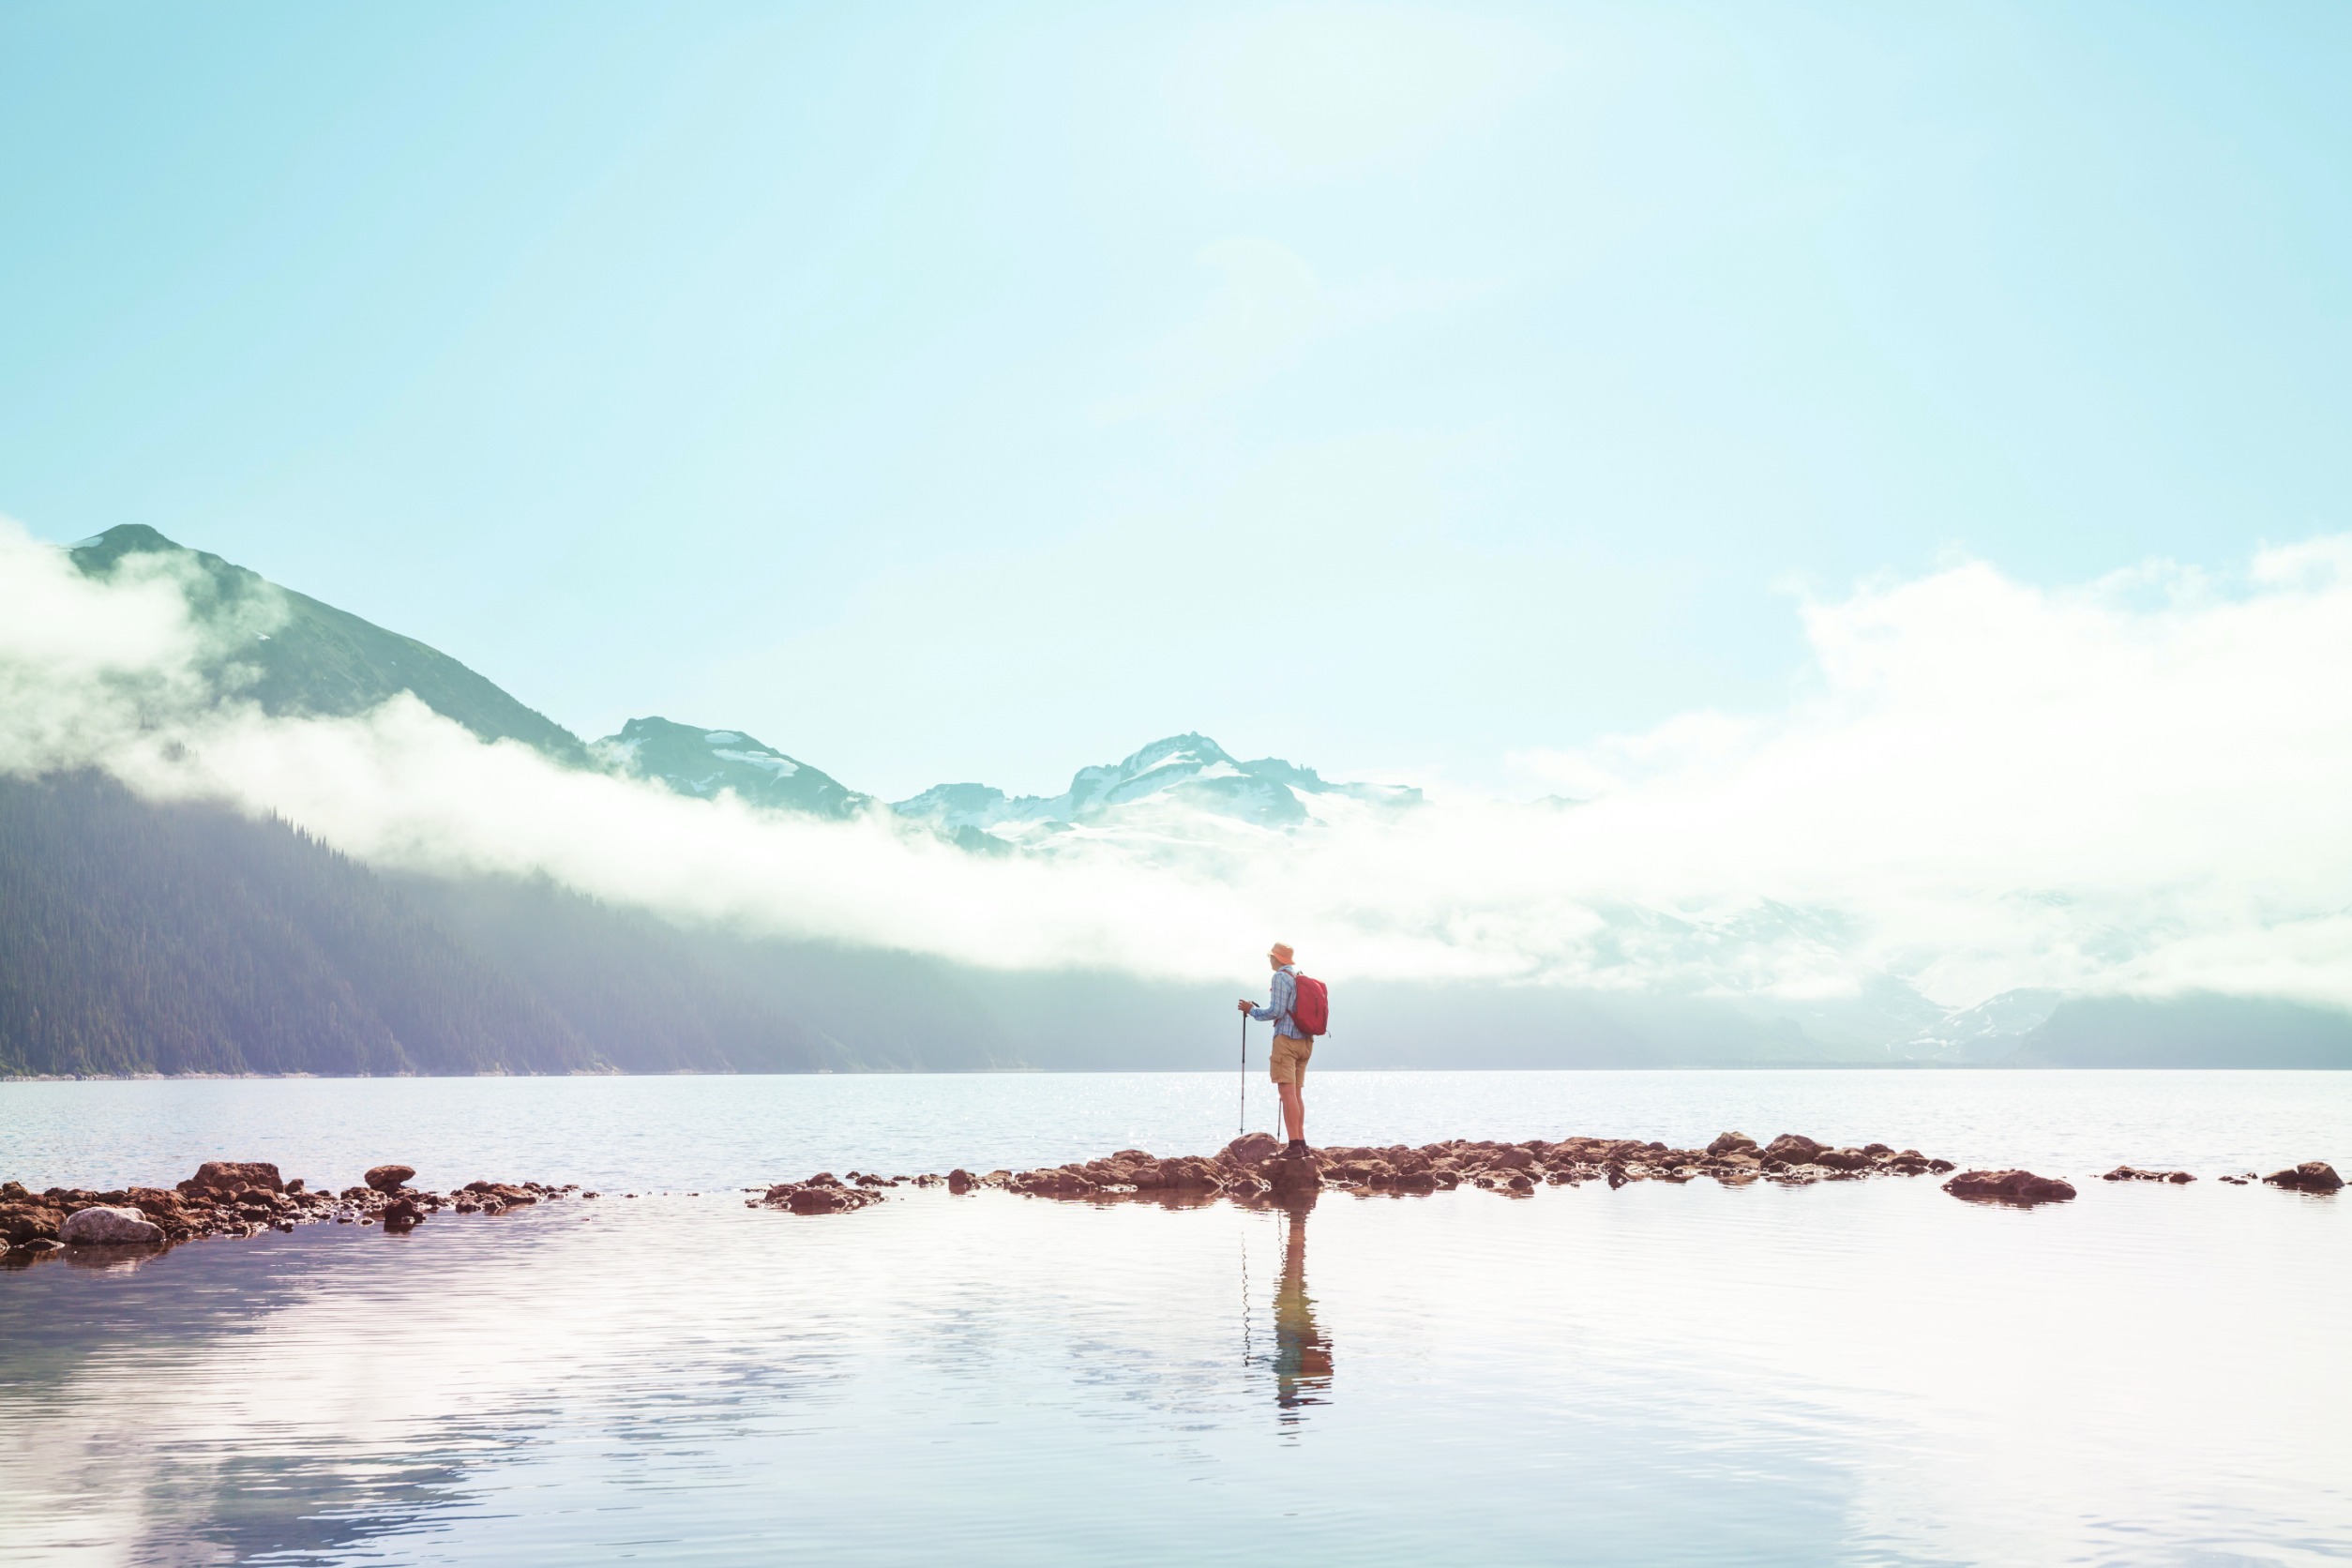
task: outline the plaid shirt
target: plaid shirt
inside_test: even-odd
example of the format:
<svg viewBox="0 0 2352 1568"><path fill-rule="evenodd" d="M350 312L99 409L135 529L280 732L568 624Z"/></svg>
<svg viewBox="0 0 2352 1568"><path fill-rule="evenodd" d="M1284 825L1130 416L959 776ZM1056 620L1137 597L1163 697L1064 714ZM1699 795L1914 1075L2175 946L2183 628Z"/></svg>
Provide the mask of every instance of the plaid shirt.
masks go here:
<svg viewBox="0 0 2352 1568"><path fill-rule="evenodd" d="M1283 966L1273 972L1269 1006L1252 1009L1249 1017L1260 1020L1274 1020L1276 1035L1304 1040L1309 1037L1291 1020L1296 993L1294 966Z"/></svg>

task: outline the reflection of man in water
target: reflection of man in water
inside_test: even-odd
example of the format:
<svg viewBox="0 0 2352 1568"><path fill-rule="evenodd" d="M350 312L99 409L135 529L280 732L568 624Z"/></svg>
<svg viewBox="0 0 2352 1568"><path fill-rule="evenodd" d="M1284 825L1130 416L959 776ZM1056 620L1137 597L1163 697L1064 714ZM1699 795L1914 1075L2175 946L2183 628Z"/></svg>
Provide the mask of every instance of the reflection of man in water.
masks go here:
<svg viewBox="0 0 2352 1568"><path fill-rule="evenodd" d="M1274 1301L1276 1399L1285 1411L1327 1401L1319 1396L1329 1389L1333 1373L1331 1343L1314 1319L1314 1304L1305 1289L1305 1219L1313 1201L1311 1194L1304 1202L1286 1206L1288 1231L1284 1266Z"/></svg>

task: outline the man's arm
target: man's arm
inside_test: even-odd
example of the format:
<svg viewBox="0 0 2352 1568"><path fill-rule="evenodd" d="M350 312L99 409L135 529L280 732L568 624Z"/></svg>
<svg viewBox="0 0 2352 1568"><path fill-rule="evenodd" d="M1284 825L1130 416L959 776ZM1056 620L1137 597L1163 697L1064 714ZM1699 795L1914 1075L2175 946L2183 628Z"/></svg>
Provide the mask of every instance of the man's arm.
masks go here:
<svg viewBox="0 0 2352 1568"><path fill-rule="evenodd" d="M1295 985L1289 973L1277 971L1274 975L1270 990L1270 1003L1267 1007L1252 1009L1250 1017L1262 1021L1277 1021L1286 1019L1290 1016L1295 1001Z"/></svg>

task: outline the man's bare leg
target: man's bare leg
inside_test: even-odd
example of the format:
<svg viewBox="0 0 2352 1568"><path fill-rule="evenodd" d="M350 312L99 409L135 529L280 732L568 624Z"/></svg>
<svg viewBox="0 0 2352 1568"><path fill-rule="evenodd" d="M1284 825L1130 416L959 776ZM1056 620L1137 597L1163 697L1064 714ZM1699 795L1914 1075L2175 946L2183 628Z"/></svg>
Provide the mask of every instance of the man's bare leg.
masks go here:
<svg viewBox="0 0 2352 1568"><path fill-rule="evenodd" d="M1294 1082L1279 1084L1278 1088L1283 1115L1289 1139L1294 1142L1304 1142L1304 1111L1301 1086Z"/></svg>

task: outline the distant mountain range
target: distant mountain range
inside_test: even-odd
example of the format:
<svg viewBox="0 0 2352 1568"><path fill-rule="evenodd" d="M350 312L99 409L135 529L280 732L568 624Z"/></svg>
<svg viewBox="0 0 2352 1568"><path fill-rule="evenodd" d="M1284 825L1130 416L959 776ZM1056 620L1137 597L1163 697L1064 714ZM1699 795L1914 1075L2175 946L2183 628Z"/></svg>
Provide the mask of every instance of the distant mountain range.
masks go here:
<svg viewBox="0 0 2352 1568"><path fill-rule="evenodd" d="M1018 796L978 783L942 784L889 807L812 765L731 728L680 723L658 716L632 718L615 734L587 743L444 653L266 580L249 569L177 544L150 527L124 524L72 547L72 558L84 573L104 579L132 556L171 556L190 565L191 603L201 620L269 626L222 657L217 675L224 690L256 700L271 715L341 716L360 715L404 690L484 740L519 739L568 766L596 768L659 782L680 793L705 799L729 791L750 806L836 820L885 807L977 851L1048 848L1063 833L1098 834L1183 817L1273 829L1303 825L1342 802L1392 809L1420 803L1421 792L1408 787L1325 782L1314 770L1274 759L1239 761L1206 736L1191 733L1156 741L1117 762L1081 769L1060 796Z"/></svg>
<svg viewBox="0 0 2352 1568"><path fill-rule="evenodd" d="M999 789L977 783L942 784L893 807L897 811L972 843L974 835L988 835L1013 845L1034 845L1050 841L1055 836L1147 820L1168 811L1276 830L1304 824L1341 801L1397 809L1422 803L1421 791L1408 787L1324 782L1315 771L1274 759L1240 761L1205 735L1189 733L1154 742L1116 763L1080 769L1066 791L1056 796L1009 796Z"/></svg>
<svg viewBox="0 0 2352 1568"><path fill-rule="evenodd" d="M372 870L277 822L255 822L221 808L149 804L102 776L0 777L0 1073L251 1072L393 1073L1196 1068L1230 1065L1230 990L1109 973L1001 973L912 955L745 938L610 907L542 882L391 876ZM1240 761L1197 732L1156 741L1118 762L1082 769L1058 796L1014 796L981 783L943 784L890 806L741 731L642 716L589 744L445 655L141 527L120 527L72 548L82 570L104 578L143 555L176 564L219 648L208 672L220 691L281 716L359 716L404 690L483 740L528 744L562 765L654 780L680 794L837 820L882 811L987 854L1047 854L1096 838L1193 844L1295 831L1344 816L1417 810L1417 790L1332 781L1285 761ZM1356 981L1342 993L1334 1065L1488 1067L1862 1064L2352 1066L2352 1017L2290 1003L2206 995L2154 1002L2016 990L1951 1014L1891 975L1847 1000L1803 1003L1698 995L1651 997L1536 985ZM1766 905L1739 930L1701 928L1655 910L1613 914L1648 952L1669 954L1815 933L1817 914Z"/></svg>

